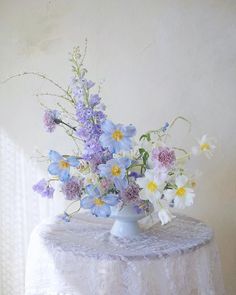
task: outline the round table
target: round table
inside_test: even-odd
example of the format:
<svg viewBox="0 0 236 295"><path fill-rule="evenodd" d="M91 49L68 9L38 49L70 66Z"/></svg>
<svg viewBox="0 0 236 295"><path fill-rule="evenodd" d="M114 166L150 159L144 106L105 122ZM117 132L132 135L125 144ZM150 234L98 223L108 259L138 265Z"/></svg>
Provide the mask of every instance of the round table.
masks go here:
<svg viewBox="0 0 236 295"><path fill-rule="evenodd" d="M211 294L224 295L224 290L218 251L214 242L212 230L206 225L198 220L180 214L169 224L162 226L158 223L135 238L129 239L122 239L112 236L109 231L113 221L109 219L98 218L84 214L79 214L69 222L65 222L59 217L45 221L32 232L29 248L26 271L26 295L127 295L164 295L175 294L188 295L199 294L206 295Z"/></svg>

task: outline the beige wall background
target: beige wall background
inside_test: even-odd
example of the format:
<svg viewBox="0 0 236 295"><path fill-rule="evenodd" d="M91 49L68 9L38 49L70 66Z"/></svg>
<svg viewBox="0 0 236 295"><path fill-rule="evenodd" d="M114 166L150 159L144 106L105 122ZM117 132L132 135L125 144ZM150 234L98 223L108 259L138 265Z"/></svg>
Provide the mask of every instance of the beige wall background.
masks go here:
<svg viewBox="0 0 236 295"><path fill-rule="evenodd" d="M70 71L67 54L76 44L84 46L84 39L88 37L87 67L93 80L105 80L102 92L108 113L116 122L131 123L136 125L140 132L156 127L178 115L183 115L193 122L192 134L198 136L205 132L216 137L218 141L218 147L213 160L198 159L192 166L197 166L203 173L197 189L198 197L193 208L185 212L203 220L213 227L221 254L225 283L229 295L236 295L236 175L235 168L236 158L235 154L236 142L235 132L236 90L236 0L220 0L148 0L144 1L86 0L56 0L46 1L28 0L14 1L0 0L0 80L14 73L30 70L46 73L64 86L70 79ZM34 93L52 90L47 83L29 77L14 80L0 86L0 125L16 143L23 147L28 154L32 154L36 146L44 153L50 148L63 150L71 148L70 144L59 131L53 136L44 133L41 121L42 112ZM186 134L186 127L182 124L176 129L178 140L188 147L193 143ZM54 101L49 97L43 101L51 105Z"/></svg>

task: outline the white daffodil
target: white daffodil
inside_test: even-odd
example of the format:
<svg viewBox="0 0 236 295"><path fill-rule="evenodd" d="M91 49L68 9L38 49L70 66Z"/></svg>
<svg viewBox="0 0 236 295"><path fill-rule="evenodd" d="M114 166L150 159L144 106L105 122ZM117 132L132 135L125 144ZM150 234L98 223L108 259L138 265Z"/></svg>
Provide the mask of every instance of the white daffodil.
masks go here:
<svg viewBox="0 0 236 295"><path fill-rule="evenodd" d="M213 151L216 147L212 138L209 138L205 133L200 140L198 140L198 146L194 146L192 149L192 153L196 155L201 154L205 154L207 158L211 158L213 154Z"/></svg>
<svg viewBox="0 0 236 295"><path fill-rule="evenodd" d="M165 184L164 179L159 177L155 170L151 170L147 169L145 173L145 176L136 180L137 183L142 189L140 193L140 198L143 200L149 200L153 205L156 212L159 208L158 200L162 197L161 196Z"/></svg>
<svg viewBox="0 0 236 295"><path fill-rule="evenodd" d="M158 213L158 216L161 222L161 225L164 225L171 221L175 216L173 215L172 214L167 208L161 208Z"/></svg>
<svg viewBox="0 0 236 295"><path fill-rule="evenodd" d="M192 188L189 187L189 182L188 177L184 175L179 175L181 176L177 176L175 183L177 187L176 189L169 189L164 192L165 197L170 203L173 199L174 201L174 207L181 209L183 209L192 205L193 203L193 199L195 196L195 194Z"/></svg>
<svg viewBox="0 0 236 295"><path fill-rule="evenodd" d="M99 182L99 178L97 174L91 172L85 176L84 180L84 184L87 185L91 184L95 185Z"/></svg>

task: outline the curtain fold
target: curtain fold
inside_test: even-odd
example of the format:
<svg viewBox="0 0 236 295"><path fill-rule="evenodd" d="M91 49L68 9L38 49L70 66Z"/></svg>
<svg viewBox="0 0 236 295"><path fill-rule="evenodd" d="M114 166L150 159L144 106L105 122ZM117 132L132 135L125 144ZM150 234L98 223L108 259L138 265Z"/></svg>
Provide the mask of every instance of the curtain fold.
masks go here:
<svg viewBox="0 0 236 295"><path fill-rule="evenodd" d="M35 225L39 223L42 219L54 213L54 206L53 201L42 199L37 195L32 192L32 185L42 177L42 173L35 163L24 152L21 148L10 139L4 130L0 130L0 295L24 295L24 285L25 265L28 243L31 232Z"/></svg>

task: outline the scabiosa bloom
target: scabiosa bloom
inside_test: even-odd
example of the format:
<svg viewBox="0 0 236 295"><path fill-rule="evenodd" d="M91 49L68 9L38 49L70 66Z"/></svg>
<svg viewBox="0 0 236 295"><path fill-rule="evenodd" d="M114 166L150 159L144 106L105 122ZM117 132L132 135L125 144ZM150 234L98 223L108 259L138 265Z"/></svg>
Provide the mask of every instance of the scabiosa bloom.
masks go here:
<svg viewBox="0 0 236 295"><path fill-rule="evenodd" d="M61 181L63 182L69 180L70 176L69 171L70 173L70 167L78 167L80 162L79 162L77 158L72 156L65 158L55 151L51 150L49 153L49 158L51 162L51 163L48 168L48 171L50 174L58 176Z"/></svg>
<svg viewBox="0 0 236 295"><path fill-rule="evenodd" d="M122 150L129 151L132 147L131 137L133 137L136 133L136 129L133 125L125 126L124 126L120 124L115 125L114 123L108 120L106 120L102 125L102 129L103 133L100 138L101 143L104 148L108 148L110 152L115 153L117 153Z"/></svg>
<svg viewBox="0 0 236 295"><path fill-rule="evenodd" d="M53 198L54 191L55 191L53 187L49 185L48 181L44 180L46 179L41 179L40 181L33 186L33 190L38 193L41 194L42 197Z"/></svg>
<svg viewBox="0 0 236 295"><path fill-rule="evenodd" d="M79 179L74 176L73 175L70 179L62 184L62 191L65 196L65 199L70 200L75 200L80 198L81 196L81 181L80 183Z"/></svg>
<svg viewBox="0 0 236 295"><path fill-rule="evenodd" d="M44 114L43 120L46 131L51 133L55 130L56 126L58 123L59 119L59 115L60 115L58 111L54 110L46 110Z"/></svg>
<svg viewBox="0 0 236 295"><path fill-rule="evenodd" d="M131 164L131 160L127 158L121 158L117 159L112 159L106 162L106 164L99 164L98 168L100 172L100 176L104 177L114 182L115 186L118 190L122 190L127 187L128 183L128 181L126 177L126 168L128 168Z"/></svg>
<svg viewBox="0 0 236 295"><path fill-rule="evenodd" d="M155 164L155 166L168 169L172 168L174 164L176 159L175 154L175 152L167 147L157 147L159 148L154 148L152 151L152 159Z"/></svg>
<svg viewBox="0 0 236 295"><path fill-rule="evenodd" d="M103 196L102 197L101 193L97 187L93 185L88 185L86 188L86 192L88 196L83 198L80 203L81 203L81 207L85 209L90 209L92 214L96 216L97 217L109 217L111 213L111 209L110 206L114 206L118 204L119 200L117 195L111 193Z"/></svg>
<svg viewBox="0 0 236 295"><path fill-rule="evenodd" d="M138 185L134 182L130 182L127 188L124 189L121 193L121 199L125 204L128 203L135 202L139 200L139 193L140 189Z"/></svg>

